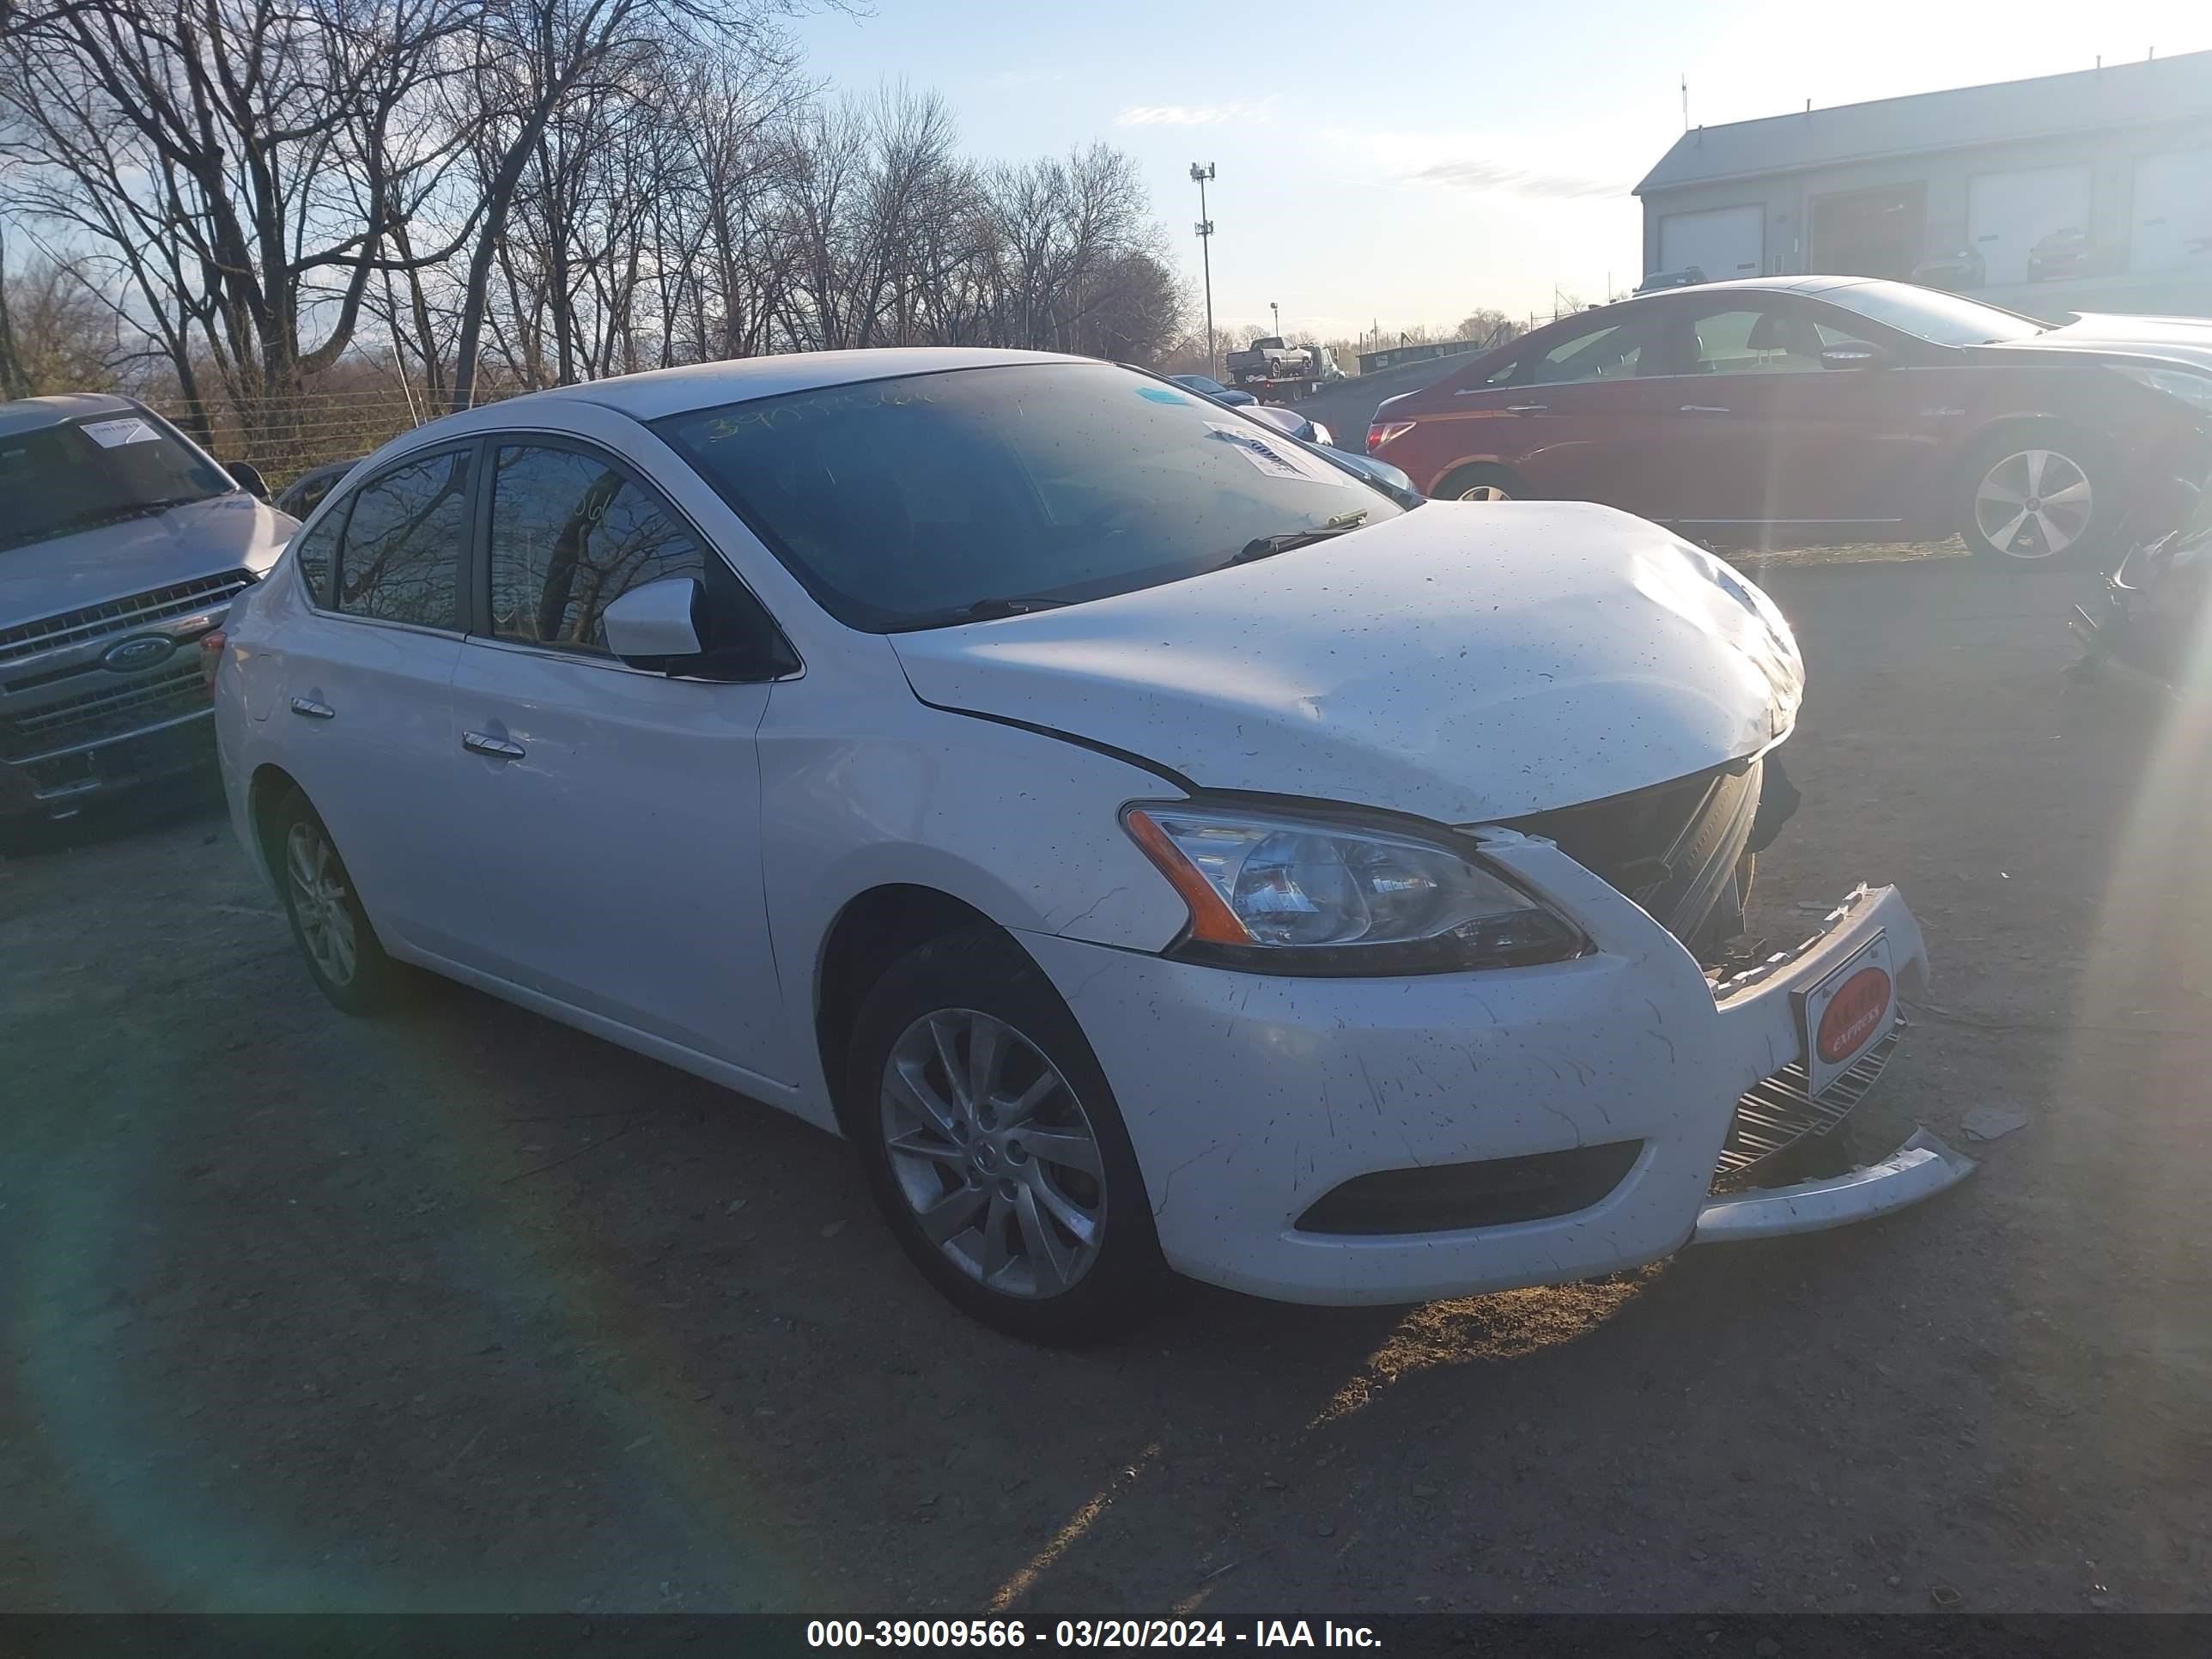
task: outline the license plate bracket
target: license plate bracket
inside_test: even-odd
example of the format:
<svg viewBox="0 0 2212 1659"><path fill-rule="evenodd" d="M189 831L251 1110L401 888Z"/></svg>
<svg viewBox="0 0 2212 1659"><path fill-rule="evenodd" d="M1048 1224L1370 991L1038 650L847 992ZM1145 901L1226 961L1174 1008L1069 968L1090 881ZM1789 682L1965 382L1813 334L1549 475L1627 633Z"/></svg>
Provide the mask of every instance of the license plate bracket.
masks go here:
<svg viewBox="0 0 2212 1659"><path fill-rule="evenodd" d="M1840 963L1805 990L1793 992L1804 1049L1808 1092L1817 1097L1890 1030L1898 1015L1892 956L1886 932L1878 931Z"/></svg>

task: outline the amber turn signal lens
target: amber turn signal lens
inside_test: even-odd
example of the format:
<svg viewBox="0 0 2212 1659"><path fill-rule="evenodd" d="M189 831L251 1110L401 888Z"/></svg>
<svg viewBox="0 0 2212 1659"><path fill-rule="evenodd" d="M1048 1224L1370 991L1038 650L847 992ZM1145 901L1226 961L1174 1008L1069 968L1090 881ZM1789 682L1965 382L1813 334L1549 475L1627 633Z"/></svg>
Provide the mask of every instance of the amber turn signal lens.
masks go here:
<svg viewBox="0 0 2212 1659"><path fill-rule="evenodd" d="M1129 808L1123 817L1130 835L1184 899L1192 915L1191 938L1226 945L1249 945L1253 938L1203 874L1189 862L1171 840L1141 809Z"/></svg>
<svg viewBox="0 0 2212 1659"><path fill-rule="evenodd" d="M204 687L209 697L212 701L216 674L227 642L227 636L222 630L217 629L203 635L198 641L199 659Z"/></svg>

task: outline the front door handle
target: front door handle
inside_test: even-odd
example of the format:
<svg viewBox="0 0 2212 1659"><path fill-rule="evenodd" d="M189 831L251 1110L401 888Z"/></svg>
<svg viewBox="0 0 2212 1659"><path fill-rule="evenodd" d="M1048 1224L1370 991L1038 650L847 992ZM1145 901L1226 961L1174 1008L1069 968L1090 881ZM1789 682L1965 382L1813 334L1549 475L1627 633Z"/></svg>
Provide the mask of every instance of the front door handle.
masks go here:
<svg viewBox="0 0 2212 1659"><path fill-rule="evenodd" d="M293 696L289 702L290 711L297 715L312 719L326 720L334 718L336 711L333 708L317 700L303 696Z"/></svg>
<svg viewBox="0 0 2212 1659"><path fill-rule="evenodd" d="M465 732L461 738L462 746L470 751L490 757L504 759L519 759L524 757L526 751L522 745L484 732Z"/></svg>
<svg viewBox="0 0 2212 1659"><path fill-rule="evenodd" d="M1732 411L1725 406L1702 405L1692 404L1680 406L1680 412L1687 414L1692 413L1721 415L1728 415Z"/></svg>
<svg viewBox="0 0 2212 1659"><path fill-rule="evenodd" d="M1542 404L1519 404L1506 406L1505 412L1521 414L1547 412L1548 405Z"/></svg>

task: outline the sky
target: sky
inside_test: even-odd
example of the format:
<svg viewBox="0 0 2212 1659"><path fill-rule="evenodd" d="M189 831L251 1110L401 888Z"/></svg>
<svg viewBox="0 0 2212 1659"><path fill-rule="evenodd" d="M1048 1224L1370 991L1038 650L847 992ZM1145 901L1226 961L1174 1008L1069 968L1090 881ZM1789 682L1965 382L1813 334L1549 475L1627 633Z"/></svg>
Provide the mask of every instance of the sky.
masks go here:
<svg viewBox="0 0 2212 1659"><path fill-rule="evenodd" d="M795 26L811 72L855 93L900 80L945 95L972 155L1018 160L1103 140L1139 161L1172 249L1199 295L1198 199L1188 167L1210 161L1213 313L1221 325L1269 322L1274 301L1285 333L1345 337L1372 326L1455 323L1477 307L1550 316L1556 289L1587 303L1632 287L1639 276L1641 209L1628 191L1683 130L1681 78L1688 77L1690 119L1705 125L2039 74L2212 47L2212 4L2203 0L1860 0L1846 8L1784 0L1597 0L1499 8L1473 0L1395 0L1374 13L1296 0L1238 8L1182 0L1127 0L1086 7L1023 0L873 0L873 15L816 14Z"/></svg>

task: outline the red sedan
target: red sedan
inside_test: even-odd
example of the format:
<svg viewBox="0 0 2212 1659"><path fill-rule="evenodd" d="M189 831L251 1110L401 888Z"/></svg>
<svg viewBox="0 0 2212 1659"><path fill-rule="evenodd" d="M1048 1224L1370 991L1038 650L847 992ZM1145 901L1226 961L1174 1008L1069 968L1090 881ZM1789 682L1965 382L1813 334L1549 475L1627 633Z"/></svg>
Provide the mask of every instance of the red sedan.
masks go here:
<svg viewBox="0 0 2212 1659"><path fill-rule="evenodd" d="M1474 359L1436 384L1383 402L1367 437L1370 453L1405 470L1427 495L1469 500L1582 499L1605 502L1710 539L1762 544L1962 535L1974 554L2002 564L2048 567L2104 553L2129 526L2146 535L2168 527L2212 468L2212 319L2092 316L2058 328L1953 295L1877 279L1807 276L1711 283L1582 312Z"/></svg>

